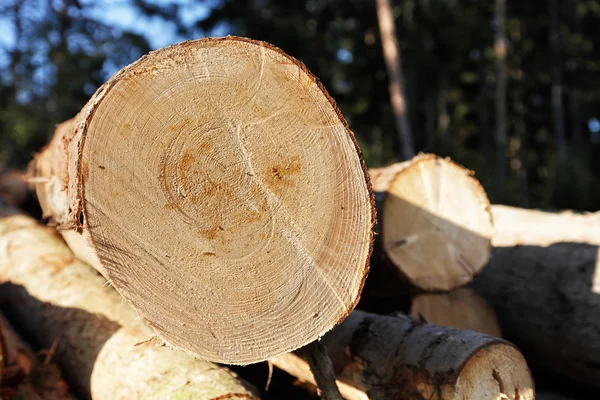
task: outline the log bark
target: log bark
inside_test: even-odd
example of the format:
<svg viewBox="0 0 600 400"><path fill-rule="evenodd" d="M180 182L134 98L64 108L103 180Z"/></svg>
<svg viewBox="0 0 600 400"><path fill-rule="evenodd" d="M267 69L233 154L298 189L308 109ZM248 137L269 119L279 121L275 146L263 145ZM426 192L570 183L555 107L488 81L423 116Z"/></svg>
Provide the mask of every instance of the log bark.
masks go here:
<svg viewBox="0 0 600 400"><path fill-rule="evenodd" d="M181 352L157 345L156 341L148 341L152 336L152 331L141 323L133 309L90 267L77 260L53 230L39 225L33 220L21 215L11 215L0 220L0 293L6 308L22 328L43 347L49 348L57 341L54 358L62 367L71 386L87 398L114 400L118 399L211 398L225 398L254 399L253 389L228 370L211 363L195 359Z"/></svg>
<svg viewBox="0 0 600 400"><path fill-rule="evenodd" d="M354 388L359 392L341 391L346 399L409 399L413 400L472 399L504 399L525 400L534 398L534 387L532 378L524 358L514 346L506 341L470 331L441 327L411 320L406 317L389 317L355 311L341 324L321 339L327 346L338 380ZM302 380L310 381L310 377L305 374L307 368L297 368L298 358L291 355L283 355L273 360L274 364L297 376ZM294 368L287 367L295 361Z"/></svg>
<svg viewBox="0 0 600 400"><path fill-rule="evenodd" d="M74 120L59 128L50 146L37 158L38 192L44 210L59 230L79 232L87 243L87 255L105 276L167 343L207 360L235 364L257 362L300 347L320 337L348 315L357 302L368 270L375 216L368 177L354 137L332 99L304 65L271 45L242 38L229 37L186 42L153 52L117 73L101 87Z"/></svg>
<svg viewBox="0 0 600 400"><path fill-rule="evenodd" d="M373 266L388 263L399 276L419 290L434 291L449 291L466 284L479 273L487 262L491 251L490 241L492 226L488 200L484 190L470 171L449 160L430 155L420 155L410 161L379 169L370 169L370 173L379 211L380 233L372 262ZM372 274L376 276L378 267L373 267Z"/></svg>
<svg viewBox="0 0 600 400"><path fill-rule="evenodd" d="M494 222L494 234L492 238L492 244L496 247L507 247L520 245L547 246L556 243L564 242L575 243L586 243L592 245L600 245L600 213L579 213L571 211L552 212L524 209L501 205L493 205L491 209Z"/></svg>
<svg viewBox="0 0 600 400"><path fill-rule="evenodd" d="M423 319L428 323L448 327L471 330L495 337L502 337L501 331L497 317L494 310L470 287L461 288L449 293L427 293L418 295L413 298L410 313L411 318L418 320Z"/></svg>
<svg viewBox="0 0 600 400"><path fill-rule="evenodd" d="M581 243L558 243L545 247L528 245L496 248L489 264L473 283L473 288L495 308L505 337L519 346L534 368L594 386L600 387L600 316L600 266L598 259L598 246Z"/></svg>
<svg viewBox="0 0 600 400"><path fill-rule="evenodd" d="M2 313L0 313L0 399L29 400L69 400L73 399L66 384L62 378L57 366L48 357L45 361L40 360L30 347L18 334Z"/></svg>

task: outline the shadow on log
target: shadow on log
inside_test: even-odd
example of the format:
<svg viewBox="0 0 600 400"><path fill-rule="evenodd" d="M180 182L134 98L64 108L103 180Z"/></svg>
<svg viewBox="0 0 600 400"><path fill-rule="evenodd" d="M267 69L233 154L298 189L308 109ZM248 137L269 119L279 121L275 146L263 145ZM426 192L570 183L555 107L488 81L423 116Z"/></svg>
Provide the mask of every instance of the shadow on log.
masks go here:
<svg viewBox="0 0 600 400"><path fill-rule="evenodd" d="M55 231L41 226L30 218L18 214L0 219L0 283L0 296L4 307L24 331L42 347L49 348L57 341L54 359L63 368L71 386L87 398L98 400L186 398L207 398L255 399L253 389L226 368L194 358L182 352L161 346L159 341L152 340L152 331L141 323L135 313L96 271L76 259Z"/></svg>
<svg viewBox="0 0 600 400"><path fill-rule="evenodd" d="M473 281L473 286L495 309L506 338L519 346L535 370L546 372L553 378L557 375L600 388L600 263L598 259L598 246L581 243L558 243L547 247L537 246L520 246L495 248L489 264L478 278Z"/></svg>
<svg viewBox="0 0 600 400"><path fill-rule="evenodd" d="M395 208L402 209L402 215L392 219L385 220L383 214L378 214L378 231L382 226L409 224L405 230L410 231L412 221L405 216L418 216L419 225L401 240L386 243L384 236L380 234L376 236L369 275L358 308L378 313L409 312L411 302L410 297L426 292L448 292L439 288L453 288L468 284L481 270L487 261L491 246L489 237L480 235L475 228L471 230L468 222L456 223L409 201L388 193L385 198L394 203ZM395 265L386 254L394 251L397 260Z"/></svg>

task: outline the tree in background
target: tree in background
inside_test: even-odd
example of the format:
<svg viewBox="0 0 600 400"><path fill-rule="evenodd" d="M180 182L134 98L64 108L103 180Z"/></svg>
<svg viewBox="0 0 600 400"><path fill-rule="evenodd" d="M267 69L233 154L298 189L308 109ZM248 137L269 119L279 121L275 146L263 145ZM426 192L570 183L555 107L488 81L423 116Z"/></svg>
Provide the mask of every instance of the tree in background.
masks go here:
<svg viewBox="0 0 600 400"><path fill-rule="evenodd" d="M384 56L389 82L390 102L392 106L395 117L397 129L402 147L402 156L404 160L409 160L415 155L414 150L412 135L408 118L407 106L404 91L404 80L402 70L400 51L397 44L396 31L393 14L389 0L377 0L377 8L378 20Z"/></svg>

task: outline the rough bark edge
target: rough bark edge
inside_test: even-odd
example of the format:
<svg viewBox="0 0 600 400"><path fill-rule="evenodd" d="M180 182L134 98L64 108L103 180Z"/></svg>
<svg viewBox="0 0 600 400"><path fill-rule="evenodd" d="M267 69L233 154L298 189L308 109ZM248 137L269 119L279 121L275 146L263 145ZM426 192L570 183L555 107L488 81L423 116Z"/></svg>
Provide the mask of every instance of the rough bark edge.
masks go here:
<svg viewBox="0 0 600 400"><path fill-rule="evenodd" d="M67 217L68 225L58 229L72 229L80 233L85 229L89 229L86 213L85 194L84 184L87 177L86 167L83 162L83 156L87 131L98 107L116 84L131 75L138 75L136 69L152 58L176 48L184 48L200 42L214 46L222 42L233 41L250 43L276 52L288 59L316 84L329 103L343 125L347 134L354 146L363 174L369 196L371 216L371 225L368 230L370 237L362 275L354 300L340 315L330 329L322 333L321 337L343 321L355 308L358 303L370 269L370 260L373 250L375 235L374 229L377 219L374 195L367 167L355 136L333 99L319 80L302 62L287 54L279 48L269 43L238 36L225 36L227 37L206 38L190 40L175 44L150 52L134 62L122 68L97 90L74 120L74 126L70 136L66 138L67 158L71 154L77 154L77 160L74 166L71 160L67 163L67 177L68 183L67 192L69 208ZM120 289L109 272L107 270L107 277L120 294ZM99 259L93 239L90 235L89 241L94 252ZM142 320L156 331L150 321L141 315ZM168 343L159 333L162 340L171 347L178 348ZM124 297L127 302L131 301Z"/></svg>
<svg viewBox="0 0 600 400"><path fill-rule="evenodd" d="M400 174L410 169L417 167L420 163L433 160L442 160L464 172L466 177L471 180L483 195L482 199L485 205L484 210L489 217L492 228L492 235L489 240L488 247L489 254L488 259L488 263L491 256L493 248L492 242L494 221L491 209L491 204L488 196L480 181L475 178L475 172L454 161L449 157L444 158L431 153L420 153L414 158L408 161L406 166L398 171L395 176L390 182L388 189L394 185ZM391 260L382 244L381 250L384 255L384 262L389 264L388 267L392 267L394 271L401 280L406 283L407 289L414 295L425 293L447 293L466 286L470 283L466 281L464 284L448 290L427 288L415 285ZM389 191L387 189L381 203L381 214L383 214ZM482 272L483 266L473 275L471 280L474 279ZM379 231L382 232L382 228L386 220L381 220Z"/></svg>

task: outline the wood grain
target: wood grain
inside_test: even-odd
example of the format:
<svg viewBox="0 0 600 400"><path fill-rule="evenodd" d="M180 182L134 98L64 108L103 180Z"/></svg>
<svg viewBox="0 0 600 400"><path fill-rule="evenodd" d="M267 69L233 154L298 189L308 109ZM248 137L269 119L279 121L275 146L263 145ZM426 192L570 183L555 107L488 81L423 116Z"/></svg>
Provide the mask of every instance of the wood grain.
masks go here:
<svg viewBox="0 0 600 400"><path fill-rule="evenodd" d="M244 364L260 361L300 347L320 337L348 315L358 300L368 269L375 215L368 177L352 133L330 97L304 65L271 45L242 38L231 37L190 41L155 51L120 71L97 91L64 134L37 159L38 176L47 177L45 211L62 230L80 231L99 261L93 263L167 343L201 358L223 363Z"/></svg>

